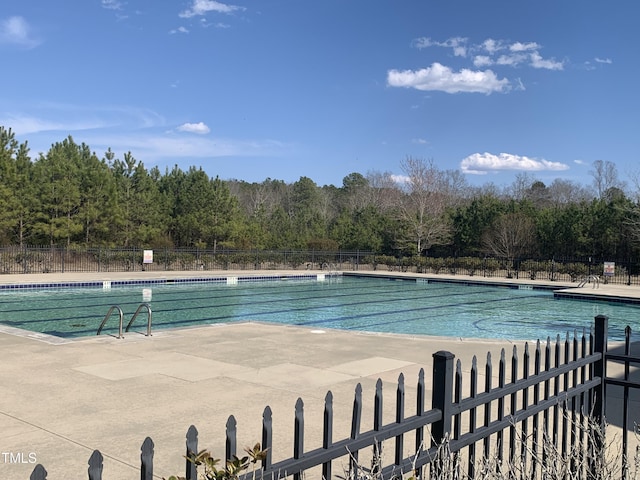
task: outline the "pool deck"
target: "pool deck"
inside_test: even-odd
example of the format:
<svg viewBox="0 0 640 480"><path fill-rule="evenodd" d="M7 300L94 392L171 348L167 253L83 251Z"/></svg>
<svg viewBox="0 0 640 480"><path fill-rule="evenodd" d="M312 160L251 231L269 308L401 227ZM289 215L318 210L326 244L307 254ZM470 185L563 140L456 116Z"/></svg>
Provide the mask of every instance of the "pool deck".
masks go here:
<svg viewBox="0 0 640 480"><path fill-rule="evenodd" d="M155 441L154 475L158 478L184 473L185 434L192 423L199 429L200 448L210 448L216 456L224 455L225 423L232 413L238 422L238 448L260 441L262 409L268 404L273 412L274 438L274 461L291 455L294 405L300 396L305 402L305 451L320 446L323 404L328 389L334 396L334 440L348 435L355 384L362 383L364 401L362 430L370 429L376 379L383 379L385 392L385 423L393 420L395 385L401 371L406 376L408 408L412 409L418 372L422 367L430 380L433 352L447 349L461 359L464 371L469 372L473 354L482 362L488 351L497 359L503 347L510 353L515 344L520 352L525 341L487 340L348 332L266 324L257 322L240 323L154 332L152 337L130 333L123 339L104 336L54 342L36 335L16 335L0 329L0 480L27 479L33 469L32 458L46 467L50 479L86 479L87 460L95 448L104 454L104 479L139 478L140 446L147 435ZM0 276L0 284L64 282L154 278L185 278L205 275L201 272L137 272L133 273L14 275ZM588 285L580 289L559 282L554 284L561 291L619 299L640 299L640 287L601 285L596 289ZM210 276L290 275L322 273L310 271L243 271L235 272L210 272ZM394 272L356 272L360 274L404 276L482 282L482 277L417 275ZM24 457L25 463L10 463L5 453ZM550 282L519 280L521 284L546 285ZM639 411L640 402L633 402L630 412ZM486 279L492 282L515 283L511 280Z"/></svg>

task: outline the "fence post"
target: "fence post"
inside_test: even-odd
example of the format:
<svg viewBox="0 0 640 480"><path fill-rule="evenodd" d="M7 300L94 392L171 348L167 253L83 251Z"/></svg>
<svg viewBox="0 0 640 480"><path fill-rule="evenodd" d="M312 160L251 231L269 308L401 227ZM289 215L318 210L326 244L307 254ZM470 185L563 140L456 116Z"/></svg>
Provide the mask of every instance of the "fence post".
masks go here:
<svg viewBox="0 0 640 480"><path fill-rule="evenodd" d="M601 378L598 386L594 388L593 395L593 405L592 414L595 428L599 430L590 435L593 446L590 452L589 465L590 475L597 475L597 468L600 461L600 457L604 455L605 443L605 406L606 384L605 380L606 376L606 357L608 337L608 317L604 315L596 315L595 322L593 352L601 354L601 358L593 364L593 376Z"/></svg>
<svg viewBox="0 0 640 480"><path fill-rule="evenodd" d="M594 392L594 397L593 416L599 426L604 427L605 421L605 398L606 358L608 335L608 317L604 315L596 315L595 320L594 352L602 355L601 359L594 363L593 375L601 379L601 383L596 388Z"/></svg>
<svg viewBox="0 0 640 480"><path fill-rule="evenodd" d="M451 412L454 365L455 356L451 353L447 351L439 351L433 354L433 373L432 396L432 408L442 411L442 419L432 425L432 446L438 446L444 441L449 439L451 428L452 417Z"/></svg>
<svg viewBox="0 0 640 480"><path fill-rule="evenodd" d="M325 402L323 418L323 443L322 447L325 449L329 449L332 445L333 441L333 395L331 391L328 391L325 397ZM332 467L331 460L322 464L322 478L327 479L332 479Z"/></svg>
<svg viewBox="0 0 640 480"><path fill-rule="evenodd" d="M299 397L295 405L294 434L294 453L293 458L300 459L304 454L304 404L302 399ZM296 472L293 476L294 480L301 480L303 477L303 472Z"/></svg>

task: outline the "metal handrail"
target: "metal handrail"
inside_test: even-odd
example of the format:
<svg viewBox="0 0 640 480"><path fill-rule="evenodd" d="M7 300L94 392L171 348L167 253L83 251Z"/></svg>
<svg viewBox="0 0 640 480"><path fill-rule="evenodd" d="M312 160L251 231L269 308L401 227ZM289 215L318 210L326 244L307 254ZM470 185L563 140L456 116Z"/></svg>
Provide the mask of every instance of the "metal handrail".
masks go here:
<svg viewBox="0 0 640 480"><path fill-rule="evenodd" d="M589 275L585 277L584 277L580 283L578 284L578 288L584 287L583 286L587 283L589 283L592 279L593 281L593 287L594 289L599 288L599 284L600 280L598 275Z"/></svg>
<svg viewBox="0 0 640 480"><path fill-rule="evenodd" d="M337 271L337 265L334 263L323 262L321 265L321 270L324 271L326 267L326 269L329 273L329 275L334 275Z"/></svg>
<svg viewBox="0 0 640 480"><path fill-rule="evenodd" d="M141 303L131 318L127 326L125 331L128 332L135 319L143 308L146 308L148 314L147 325L147 331L146 336L151 336L152 314L151 307L149 303Z"/></svg>
<svg viewBox="0 0 640 480"><path fill-rule="evenodd" d="M113 305L108 311L104 318L99 327L96 335L100 335L101 331L114 310L117 310L119 314L119 333L117 338L124 338L123 333L123 319L124 315L122 309L117 305Z"/></svg>

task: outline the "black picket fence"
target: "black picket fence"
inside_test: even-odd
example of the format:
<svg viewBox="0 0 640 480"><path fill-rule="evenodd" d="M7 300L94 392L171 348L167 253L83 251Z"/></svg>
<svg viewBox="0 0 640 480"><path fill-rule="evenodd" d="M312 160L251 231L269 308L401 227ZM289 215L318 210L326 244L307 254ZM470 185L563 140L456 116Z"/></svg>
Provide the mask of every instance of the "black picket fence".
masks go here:
<svg viewBox="0 0 640 480"><path fill-rule="evenodd" d="M514 279L578 282L593 275L599 276L604 283L634 285L640 285L640 261L636 259L572 258L543 259L532 257L508 259L485 256L441 257L379 255L368 251L278 250L246 250L183 248L166 248L151 250L140 248L101 248L32 246L28 247L9 246L0 248L0 274L88 272L182 271L308 269L322 269L348 271L367 270L382 270L434 274L461 275ZM152 257L145 260L145 252L152 252ZM607 266L614 267L608 271Z"/></svg>
<svg viewBox="0 0 640 480"><path fill-rule="evenodd" d="M426 392L424 369L419 372L414 415L406 416L404 375L399 376L395 397L395 420L384 425L382 382L378 380L374 397L373 428L363 432L361 428L362 408L362 389L359 383L355 390L350 435L336 441L333 437L333 399L331 391L325 397L322 447L307 451L304 447L305 432L304 402L299 398L294 409L293 457L273 462L273 421L270 407L264 408L261 447L267 451L256 471L240 475L244 480L290 478L301 479L306 472L309 478L400 478L399 475L412 474L417 478L476 478L487 465L487 459L495 459L492 468L504 469L517 464L520 471L506 471L507 478L550 478L550 468L556 468L571 473L571 478L601 478L606 445L605 429L606 385L624 388L622 463L618 468L620 478L628 478L628 441L627 437L629 388L640 389L640 383L629 378L630 365L640 365L640 357L631 356L631 329L627 328L624 352L614 354L608 352L608 317L596 316L594 332L570 335L564 340L537 342L532 354L527 343L521 358L515 346L510 360L502 349L498 364L497 386L494 382L493 363L489 353L484 367L485 387L480 387L480 370L474 357L469 376L465 381L460 360L456 362L452 353L441 351L433 354L431 409L425 410ZM198 479L198 467L192 460L198 452L198 431L191 425L186 436L186 456L185 479ZM148 436L142 444L140 478L146 480L153 479L154 443ZM226 425L226 460L237 454L236 421L232 415ZM103 479L103 456L96 449L89 460L88 479L95 480ZM612 362L623 363L625 374L620 378L607 377L607 365ZM46 480L47 473L43 465L36 465L30 480ZM345 458L349 471L334 473L334 461ZM389 445L392 453L386 463L380 452ZM357 476L366 461L370 461L371 467L364 476ZM410 446L406 438L415 440Z"/></svg>

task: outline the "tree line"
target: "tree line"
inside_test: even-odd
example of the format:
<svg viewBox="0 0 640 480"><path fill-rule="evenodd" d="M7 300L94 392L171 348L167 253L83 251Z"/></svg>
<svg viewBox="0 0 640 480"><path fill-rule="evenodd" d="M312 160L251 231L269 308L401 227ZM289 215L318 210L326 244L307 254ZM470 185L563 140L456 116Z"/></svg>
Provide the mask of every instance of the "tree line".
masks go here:
<svg viewBox="0 0 640 480"><path fill-rule="evenodd" d="M129 152L119 159L109 148L100 159L86 144L75 142L71 136L52 145L49 150L32 159L27 141L19 143L11 129L0 128L0 245L20 245L178 247L261 249L363 250L392 256L441 255L491 255L511 259L537 256L547 258L561 257L632 258L639 254L640 227L638 195L620 180L614 163L598 160L592 166L593 185L585 186L560 178L547 185L528 174L519 174L511 185L503 188L490 184L472 188L459 171L441 169L431 160L409 157L401 161L402 177L386 172L349 173L340 186L328 185L320 186L306 176L292 183L268 178L259 183L209 177L201 168L148 169Z"/></svg>

